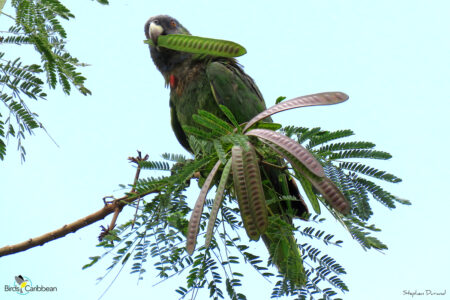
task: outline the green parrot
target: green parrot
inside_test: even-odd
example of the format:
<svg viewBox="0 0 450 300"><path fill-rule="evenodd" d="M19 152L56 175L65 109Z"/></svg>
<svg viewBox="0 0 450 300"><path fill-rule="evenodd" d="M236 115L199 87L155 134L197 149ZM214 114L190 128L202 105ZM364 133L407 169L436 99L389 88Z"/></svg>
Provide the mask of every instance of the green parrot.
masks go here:
<svg viewBox="0 0 450 300"><path fill-rule="evenodd" d="M228 120L220 108L219 104L226 106L234 115L240 124L248 121L266 108L264 100L258 88L252 78L246 74L234 58L229 58L209 56L197 56L189 53L176 51L158 46L158 39L159 35L178 34L190 35L189 31L174 18L167 15L157 15L149 19L145 25L145 34L147 39L151 39L154 45L149 45L152 60L165 79L166 86L170 86L170 107L172 128L180 144L188 151L192 153L187 136L183 129L183 125L202 127L191 118L200 110L205 110L227 121ZM270 222L267 230L262 236L263 240L271 255L272 261L283 275L298 287L305 284L305 276L300 252L294 237L280 234L280 222ZM262 180L269 180L279 196L294 196L298 201L285 200L279 205L270 206L272 214L278 214L287 224L292 224L292 219L284 213L282 208L291 207L297 217L304 218L308 215L308 209L300 194L295 181L277 167L265 165L261 168ZM265 190L266 199L273 193ZM273 122L269 118L265 122Z"/></svg>

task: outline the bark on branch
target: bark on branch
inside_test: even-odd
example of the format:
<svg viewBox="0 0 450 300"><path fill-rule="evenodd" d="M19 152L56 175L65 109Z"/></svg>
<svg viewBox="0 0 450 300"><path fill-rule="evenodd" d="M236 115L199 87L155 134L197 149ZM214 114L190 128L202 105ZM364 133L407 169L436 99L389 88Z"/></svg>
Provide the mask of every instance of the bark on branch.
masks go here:
<svg viewBox="0 0 450 300"><path fill-rule="evenodd" d="M10 245L0 248L0 257L24 251L37 246L40 246L48 242L62 237L70 233L75 232L79 229L101 220L118 209L121 210L126 205L139 198L154 192L154 191L147 192L149 193L139 195L137 194L130 195L117 199L106 205L101 209L72 223L67 224L60 228L37 237L29 239L23 242L14 245Z"/></svg>

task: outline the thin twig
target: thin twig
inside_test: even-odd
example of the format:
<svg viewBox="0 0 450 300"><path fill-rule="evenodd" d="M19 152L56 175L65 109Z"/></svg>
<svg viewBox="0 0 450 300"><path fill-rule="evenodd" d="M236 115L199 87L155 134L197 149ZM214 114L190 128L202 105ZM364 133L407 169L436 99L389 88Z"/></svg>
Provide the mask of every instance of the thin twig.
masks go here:
<svg viewBox="0 0 450 300"><path fill-rule="evenodd" d="M0 11L0 14L4 15L12 19L13 20L17 20L12 16L10 15L5 13L2 11Z"/></svg>
<svg viewBox="0 0 450 300"><path fill-rule="evenodd" d="M128 159L132 162L136 163L137 164L137 168L134 180L133 186L130 192L130 194L136 194L135 187L139 178L141 168L139 164L140 161L144 161L148 160L149 156L148 153L143 159L140 151L136 151L138 152L138 156L136 157L129 157ZM99 237L100 242L106 234L107 235L111 230L115 228L118 216L122 210L123 206L119 207L119 206L115 208L113 216L109 226L105 229L102 225L102 231ZM138 202L134 219L132 223L132 225L131 229L133 229L136 217L137 211L141 197L139 196L138 198Z"/></svg>
<svg viewBox="0 0 450 300"><path fill-rule="evenodd" d="M136 157L129 157L129 160L137 164L137 168L134 180L133 186L131 190L131 193L135 193L135 187L138 181L140 174L141 168L141 164L140 166L139 162L148 160L149 156L148 153L143 159L140 151L136 151L138 152L138 156ZM139 197L136 205L136 209L133 221L132 220L132 224L131 229L135 228L134 227L137 216L138 211L141 198Z"/></svg>
<svg viewBox="0 0 450 300"><path fill-rule="evenodd" d="M287 166L285 166L287 165L281 166L267 162L268 161L263 161L262 159L261 163L269 166L272 167L282 170L286 170L287 168Z"/></svg>

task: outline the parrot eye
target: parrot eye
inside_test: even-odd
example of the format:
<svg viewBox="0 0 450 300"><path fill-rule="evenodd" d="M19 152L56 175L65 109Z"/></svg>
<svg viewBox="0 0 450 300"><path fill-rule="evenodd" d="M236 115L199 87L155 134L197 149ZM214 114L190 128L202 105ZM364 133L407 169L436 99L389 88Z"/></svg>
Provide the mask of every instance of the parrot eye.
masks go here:
<svg viewBox="0 0 450 300"><path fill-rule="evenodd" d="M157 25L159 25L159 20L153 20L153 23Z"/></svg>
<svg viewBox="0 0 450 300"><path fill-rule="evenodd" d="M176 27L177 25L175 21L173 19L170 23L171 27Z"/></svg>

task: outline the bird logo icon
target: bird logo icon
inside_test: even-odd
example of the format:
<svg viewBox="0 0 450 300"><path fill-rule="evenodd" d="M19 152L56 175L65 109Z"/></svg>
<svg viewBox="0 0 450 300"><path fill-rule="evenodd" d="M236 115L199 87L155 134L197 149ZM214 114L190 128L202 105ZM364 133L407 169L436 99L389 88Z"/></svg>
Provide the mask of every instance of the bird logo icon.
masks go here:
<svg viewBox="0 0 450 300"><path fill-rule="evenodd" d="M15 280L17 283L20 289L20 294L24 294L23 289L29 284L29 280L24 278L22 275L17 275L19 276L15 276Z"/></svg>

